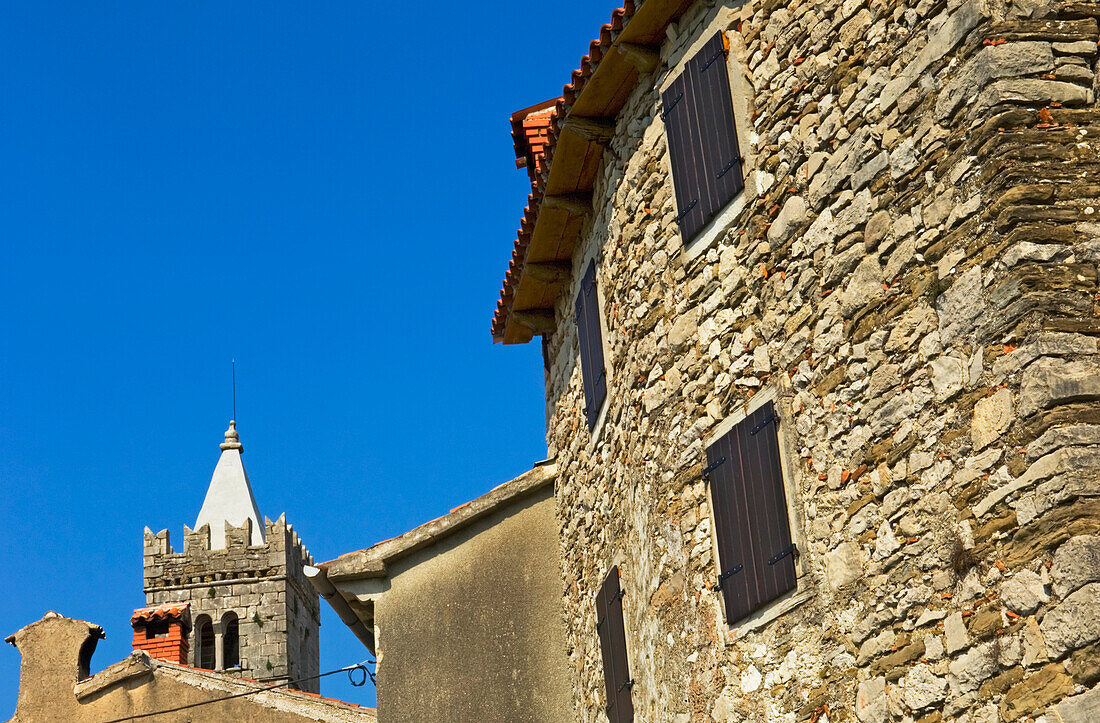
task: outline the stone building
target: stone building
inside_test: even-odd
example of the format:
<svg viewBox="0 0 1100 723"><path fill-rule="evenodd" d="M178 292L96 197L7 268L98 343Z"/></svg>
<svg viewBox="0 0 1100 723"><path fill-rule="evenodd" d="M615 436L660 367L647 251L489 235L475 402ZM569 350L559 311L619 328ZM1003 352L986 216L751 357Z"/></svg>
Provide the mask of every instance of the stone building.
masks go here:
<svg viewBox="0 0 1100 723"><path fill-rule="evenodd" d="M190 604L191 625L187 663L198 668L229 672L269 684L314 677L320 672L318 647L319 599L302 571L313 560L283 515L275 522L260 517L241 457L243 450L234 422L230 424L194 531L185 526L183 551L174 552L167 529L155 534L146 528L144 536L144 588L147 606L186 602ZM313 693L320 689L315 678L294 686Z"/></svg>
<svg viewBox="0 0 1100 723"><path fill-rule="evenodd" d="M569 671L577 721L793 721L1092 721L1100 719L1100 365L1097 265L1100 260L1100 110L1096 107L1099 4L1066 0L853 0L716 2L644 0L616 10L556 101L512 117L518 162L533 183L491 329L496 342L524 343L540 335L544 351L548 455L557 462L556 500Z"/></svg>

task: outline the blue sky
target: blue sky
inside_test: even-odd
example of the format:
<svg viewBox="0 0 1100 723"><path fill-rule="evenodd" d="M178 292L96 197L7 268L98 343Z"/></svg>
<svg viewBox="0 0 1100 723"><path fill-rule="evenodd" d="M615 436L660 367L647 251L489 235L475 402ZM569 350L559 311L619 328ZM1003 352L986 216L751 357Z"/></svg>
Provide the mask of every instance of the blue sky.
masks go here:
<svg viewBox="0 0 1100 723"><path fill-rule="evenodd" d="M488 326L527 192L526 174L514 167L508 114L558 93L613 5L587 0L568 8L542 3L311 3L7 3L0 38L0 484L0 565L8 581L0 605L0 634L7 635L51 610L104 625L107 634L92 663L97 670L129 653L129 613L142 605L141 556L142 527L169 528L177 546L198 512L232 408L229 360L237 359L239 428L260 512L274 519L285 511L318 561L365 547L431 519L525 470L545 455L540 345L493 346ZM323 605L320 666L326 671L364 658L366 650ZM14 647L0 647L0 718L14 711L20 657ZM323 681L324 694L371 705L375 694L334 676Z"/></svg>

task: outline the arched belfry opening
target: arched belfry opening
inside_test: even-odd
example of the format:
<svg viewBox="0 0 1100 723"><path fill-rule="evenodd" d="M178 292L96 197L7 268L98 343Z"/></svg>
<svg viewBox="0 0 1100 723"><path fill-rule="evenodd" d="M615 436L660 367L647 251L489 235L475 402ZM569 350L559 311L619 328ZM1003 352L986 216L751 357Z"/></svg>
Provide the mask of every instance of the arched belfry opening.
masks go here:
<svg viewBox="0 0 1100 723"><path fill-rule="evenodd" d="M239 622L238 617L235 612L229 611L222 618L222 631L223 669L228 670L240 667L240 645Z"/></svg>
<svg viewBox="0 0 1100 723"><path fill-rule="evenodd" d="M195 667L214 671L216 661L214 631L212 622L209 616L203 615L196 619L195 628Z"/></svg>

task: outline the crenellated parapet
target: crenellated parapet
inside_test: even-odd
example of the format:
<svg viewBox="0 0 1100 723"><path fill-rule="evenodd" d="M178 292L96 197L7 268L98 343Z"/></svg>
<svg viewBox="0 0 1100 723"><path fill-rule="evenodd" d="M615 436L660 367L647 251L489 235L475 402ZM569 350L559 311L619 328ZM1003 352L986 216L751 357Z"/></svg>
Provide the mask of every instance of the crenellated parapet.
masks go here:
<svg viewBox="0 0 1100 723"><path fill-rule="evenodd" d="M303 575L303 567L313 560L284 514L274 521L260 516L241 456L243 450L235 425L231 422L195 528L184 527L182 551L173 550L167 529L155 534L146 527L143 546L144 588L147 606L188 604L195 622L188 644L190 666L230 672L263 681L284 683L312 692L317 692L319 605L317 594Z"/></svg>
<svg viewBox="0 0 1100 723"><path fill-rule="evenodd" d="M312 558L283 515L276 521L265 519L266 541L261 545L251 545L252 527L250 519L238 526L225 525L225 548L211 549L209 523L193 530L185 525L183 552L175 552L171 546L168 529L155 534L146 527L144 538L145 593L159 589L211 584L227 584L244 580L259 580L290 575L301 579L303 566L312 563Z"/></svg>

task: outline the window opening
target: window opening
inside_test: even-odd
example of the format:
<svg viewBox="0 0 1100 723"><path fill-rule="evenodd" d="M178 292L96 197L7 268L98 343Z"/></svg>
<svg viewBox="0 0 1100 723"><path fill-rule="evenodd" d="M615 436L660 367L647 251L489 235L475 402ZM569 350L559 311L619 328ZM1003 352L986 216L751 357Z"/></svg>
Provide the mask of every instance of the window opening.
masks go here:
<svg viewBox="0 0 1100 723"><path fill-rule="evenodd" d="M237 616L230 612L223 621L223 659L225 669L229 669L239 667L240 663L239 654L239 624Z"/></svg>
<svg viewBox="0 0 1100 723"><path fill-rule="evenodd" d="M204 617L196 624L196 653L197 651L196 667L209 670L214 670L215 666L215 647L214 632L212 624L209 618Z"/></svg>

